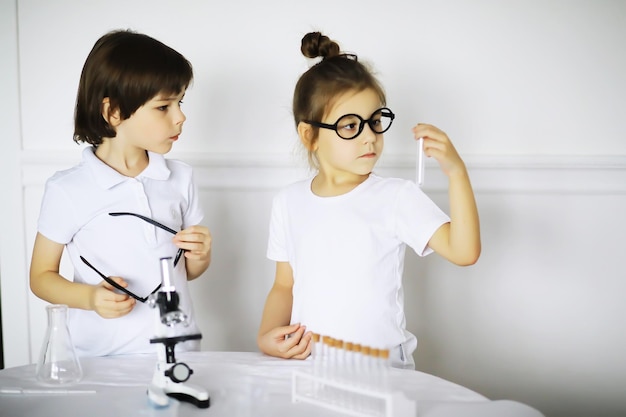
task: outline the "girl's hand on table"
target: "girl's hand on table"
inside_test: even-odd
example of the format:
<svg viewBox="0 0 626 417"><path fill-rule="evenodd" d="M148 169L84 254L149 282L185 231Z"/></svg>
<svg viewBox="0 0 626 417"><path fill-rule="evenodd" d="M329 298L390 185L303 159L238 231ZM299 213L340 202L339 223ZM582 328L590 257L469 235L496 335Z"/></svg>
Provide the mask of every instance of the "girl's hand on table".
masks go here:
<svg viewBox="0 0 626 417"><path fill-rule="evenodd" d="M259 337L259 343L262 347L263 351L270 355L287 359L305 359L311 354L312 338L312 332L306 332L306 327L299 324L291 324L293 325L277 327Z"/></svg>

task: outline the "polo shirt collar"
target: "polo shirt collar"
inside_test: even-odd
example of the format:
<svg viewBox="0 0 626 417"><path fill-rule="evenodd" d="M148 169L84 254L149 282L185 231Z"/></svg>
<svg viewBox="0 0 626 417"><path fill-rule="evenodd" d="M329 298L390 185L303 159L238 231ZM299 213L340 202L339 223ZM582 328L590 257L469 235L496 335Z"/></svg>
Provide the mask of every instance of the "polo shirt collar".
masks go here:
<svg viewBox="0 0 626 417"><path fill-rule="evenodd" d="M82 155L83 161L91 170L95 178L96 183L103 189L109 189L127 180L129 177L122 175L97 158L95 154L95 147L89 146L84 149ZM136 177L137 179L146 178L157 180L168 180L170 172L163 155L147 151L149 159L148 166Z"/></svg>

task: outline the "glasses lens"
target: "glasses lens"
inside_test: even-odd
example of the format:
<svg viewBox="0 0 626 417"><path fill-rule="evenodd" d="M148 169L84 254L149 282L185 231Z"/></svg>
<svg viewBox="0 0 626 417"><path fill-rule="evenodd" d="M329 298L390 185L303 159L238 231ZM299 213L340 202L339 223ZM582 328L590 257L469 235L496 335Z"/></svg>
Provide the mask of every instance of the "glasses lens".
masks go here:
<svg viewBox="0 0 626 417"><path fill-rule="evenodd" d="M356 115L346 115L342 117L337 121L336 126L336 131L339 136L344 139L350 139L354 138L359 135L362 129L362 124L363 120Z"/></svg>
<svg viewBox="0 0 626 417"><path fill-rule="evenodd" d="M374 113L370 119L369 123L372 130L377 133L383 133L389 129L393 120L393 115L389 110L385 109L379 109Z"/></svg>

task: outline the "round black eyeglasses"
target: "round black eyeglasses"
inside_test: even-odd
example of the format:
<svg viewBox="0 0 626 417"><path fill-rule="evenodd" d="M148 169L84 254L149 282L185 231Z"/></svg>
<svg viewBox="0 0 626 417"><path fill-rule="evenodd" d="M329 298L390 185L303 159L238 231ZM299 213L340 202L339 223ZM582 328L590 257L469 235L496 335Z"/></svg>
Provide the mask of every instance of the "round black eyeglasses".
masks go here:
<svg viewBox="0 0 626 417"><path fill-rule="evenodd" d="M342 116L333 124L329 124L307 120L302 121L316 127L334 130L340 138L347 140L353 139L361 134L367 122L372 131L378 134L382 134L390 128L396 115L388 108L384 107L375 111L367 120L356 114L347 114Z"/></svg>

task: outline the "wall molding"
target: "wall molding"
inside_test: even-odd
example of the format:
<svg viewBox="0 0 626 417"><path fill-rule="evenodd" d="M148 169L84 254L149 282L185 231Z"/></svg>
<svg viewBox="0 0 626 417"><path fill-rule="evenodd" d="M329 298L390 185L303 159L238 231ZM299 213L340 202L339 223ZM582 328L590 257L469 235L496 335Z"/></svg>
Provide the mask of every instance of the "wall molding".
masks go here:
<svg viewBox="0 0 626 417"><path fill-rule="evenodd" d="M485 193L567 193L626 194L626 156L509 156L475 155L464 157L475 191ZM288 154L249 154L172 152L167 156L185 161L194 167L199 187L207 189L275 189L311 174L301 157ZM41 186L53 172L73 166L80 158L79 153L74 152L68 157L68 152L52 151L23 151L22 156L22 180L24 186ZM393 155L384 155L377 166L376 172L384 176L396 176L412 180L415 176L415 156ZM434 192L444 192L447 188L447 181L434 160L427 160L424 190Z"/></svg>

